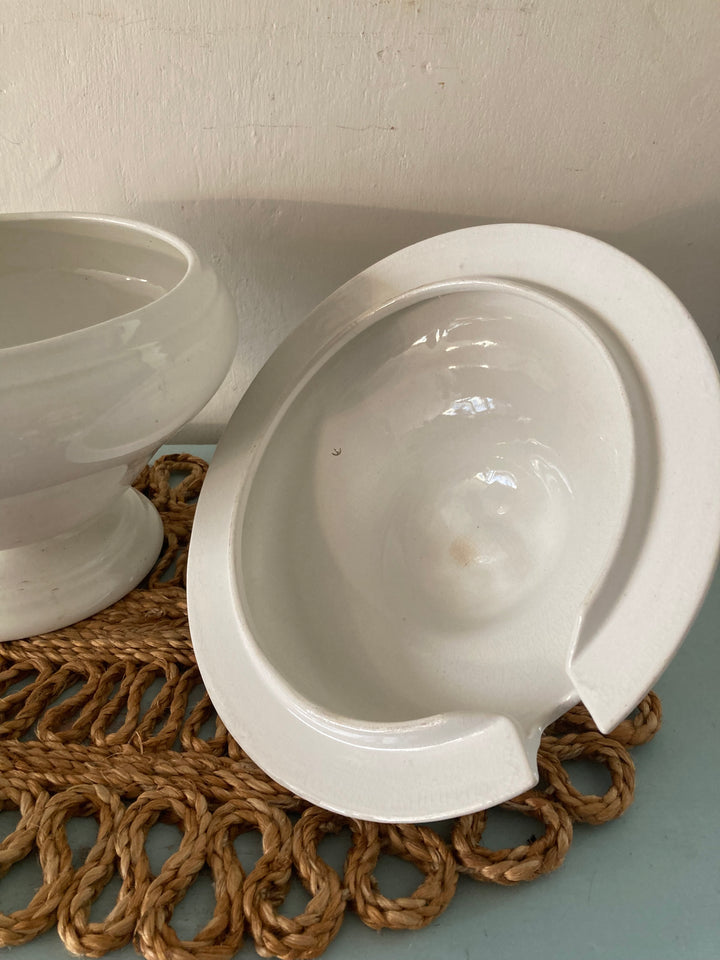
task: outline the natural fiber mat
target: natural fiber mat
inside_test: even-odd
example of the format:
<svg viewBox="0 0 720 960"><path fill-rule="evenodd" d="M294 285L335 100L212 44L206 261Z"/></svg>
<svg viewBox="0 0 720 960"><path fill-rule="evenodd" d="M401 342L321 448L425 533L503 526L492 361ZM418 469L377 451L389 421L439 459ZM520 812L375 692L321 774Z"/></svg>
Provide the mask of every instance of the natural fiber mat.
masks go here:
<svg viewBox="0 0 720 960"><path fill-rule="evenodd" d="M448 842L430 827L409 824L389 826L345 819L302 801L266 776L229 736L202 687L190 642L183 585L188 538L206 463L187 454L163 458L142 473L136 484L160 509L166 532L164 552L146 583L100 614L55 633L0 645L0 800L2 809L20 811L18 827L0 843L0 875L25 858L38 854L44 882L25 908L0 917L0 945L24 944L54 924L69 951L96 957L130 942L147 958L231 958L248 934L262 957L307 958L319 957L339 930L346 910L353 910L370 928L419 928L428 924L449 905L460 873L479 881L511 885L538 878L561 865L572 842L573 823L601 824L620 816L632 802L635 774L628 748L649 741L660 726L661 707L653 693L609 737L599 734L582 705L571 710L544 735L539 757L542 785L501 806L530 817L528 842L510 849L487 849L481 841L490 811L457 818ZM192 941L180 941L171 924L173 911L204 867L212 873L216 903L212 918ZM425 877L412 895L395 899L385 896L373 876L379 857L390 854L412 862ZM179 847L153 876L145 849L147 833L158 820L177 824L183 836ZM604 766L612 782L604 796L585 796L574 787L564 764L579 757ZM80 867L74 867L65 825L74 817L93 817L99 826L96 840ZM347 829L351 841L341 876L317 852L323 836ZM90 921L90 908L116 872L123 882L114 906L102 922ZM289 918L280 912L294 872L308 892L309 901L303 914ZM263 852L256 863L240 863L233 840L244 831L260 832Z"/></svg>

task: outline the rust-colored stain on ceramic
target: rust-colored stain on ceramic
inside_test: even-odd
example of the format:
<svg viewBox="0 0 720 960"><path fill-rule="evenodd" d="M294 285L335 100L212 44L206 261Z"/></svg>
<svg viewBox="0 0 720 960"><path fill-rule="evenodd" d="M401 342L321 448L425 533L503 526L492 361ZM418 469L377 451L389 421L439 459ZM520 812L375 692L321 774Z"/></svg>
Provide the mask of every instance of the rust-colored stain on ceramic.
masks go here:
<svg viewBox="0 0 720 960"><path fill-rule="evenodd" d="M458 566L465 567L477 559L477 551L473 543L468 539L464 537L457 537L451 542L449 550L451 558Z"/></svg>

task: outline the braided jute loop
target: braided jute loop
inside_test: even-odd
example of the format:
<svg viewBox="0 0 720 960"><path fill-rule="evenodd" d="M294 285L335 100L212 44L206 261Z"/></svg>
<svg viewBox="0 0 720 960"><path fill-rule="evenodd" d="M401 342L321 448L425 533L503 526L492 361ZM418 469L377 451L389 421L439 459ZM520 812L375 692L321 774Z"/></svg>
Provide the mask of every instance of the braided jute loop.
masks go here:
<svg viewBox="0 0 720 960"><path fill-rule="evenodd" d="M29 823L19 825L28 840L33 833L43 875L43 883L26 908L18 910L8 916L0 914L0 927L4 944L15 945L31 940L56 922L61 901L73 882L75 871L72 864L72 854L65 832L65 823L74 815L96 815L101 813L101 806L95 802L93 788L74 787L48 797L44 792L35 795L34 811L30 813L27 806ZM98 839L88 855L91 860L100 856L103 840ZM30 794L26 793L18 798L27 802Z"/></svg>
<svg viewBox="0 0 720 960"><path fill-rule="evenodd" d="M296 934L302 930L294 921L280 915L277 910L282 904L289 890L292 871L292 825L287 815L281 810L269 804L257 801L246 805L243 813L247 823L255 826L261 831L263 854L246 878L243 894L243 905L246 921L253 935L257 952L264 957L283 957L296 956L291 947L284 942L286 936Z"/></svg>
<svg viewBox="0 0 720 960"><path fill-rule="evenodd" d="M286 957L301 960L319 956L334 938L341 926L349 893L337 872L318 856L318 844L327 834L340 832L344 824L344 819L320 808L311 806L304 810L293 830L292 843L293 863L304 887L311 896L303 915L301 932L287 936L285 940L290 949Z"/></svg>
<svg viewBox="0 0 720 960"><path fill-rule="evenodd" d="M198 791L186 789L176 791L172 797L165 791L161 796L148 801L148 808L165 809L182 828L182 838L178 850L166 860L158 876L150 882L141 905L140 919L135 931L134 944L141 955L162 960L189 960L207 955L209 949L216 957L231 957L242 937L242 925L237 923L237 916L232 930L228 932L228 918L224 915L222 901L216 908L211 922L190 941L181 941L170 924L173 910L184 897L206 863L208 834L212 818L205 797Z"/></svg>
<svg viewBox="0 0 720 960"><path fill-rule="evenodd" d="M523 814L536 820L544 826L544 832L539 839L533 838L524 844L495 851L479 845L491 811L484 811L458 818L452 832L452 845L462 871L478 880L510 885L534 879L559 867L563 862L572 841L573 831L571 816L561 804L536 791L529 791L515 799L501 804L501 808Z"/></svg>
<svg viewBox="0 0 720 960"><path fill-rule="evenodd" d="M515 847L495 851L483 846L483 832L493 810L456 818L448 844L430 826L374 824L339 816L307 803L264 773L230 736L205 690L194 657L188 625L185 586L186 560L195 507L207 466L203 460L184 454L164 457L142 471L134 485L158 507L166 531L162 553L146 581L108 609L53 633L0 645L0 808L15 824L0 841L0 881L11 885L15 864L37 856L44 881L26 906L0 916L0 946L22 945L54 925L72 953L98 957L130 943L151 960L224 960L233 956L250 935L260 956L297 960L319 957L338 933L349 908L370 928L420 929L442 913L454 894L459 876L504 885L521 884L558 868L569 852L575 823L602 823L621 815L634 798L634 765L627 749L650 741L661 725L661 704L650 692L630 716L604 737L580 703L547 729L538 756L541 786L501 805L528 818L530 839ZM189 939L182 939L173 927L173 913L201 877L211 876L216 904L208 922ZM408 896L390 898L382 892L375 875L383 857L400 857L416 867L424 878ZM572 783L570 769L574 759L599 763L611 778L604 796L583 795ZM176 824L180 845L153 874L146 847L157 822ZM348 830L351 842L340 874L321 857L323 837ZM68 822L77 817L94 821L96 836L89 849L71 851ZM239 833L260 833L263 852L256 862L242 862L234 846ZM286 898L294 875L304 887L308 901L300 914L287 916ZM106 916L91 921L91 911L105 888L118 877L120 889Z"/></svg>
<svg viewBox="0 0 720 960"><path fill-rule="evenodd" d="M0 842L0 877L4 876L11 867L29 855L35 844L39 822L51 794L43 790L34 790L32 784L14 786L8 783L0 783L0 811L17 810L20 814L20 818L14 830Z"/></svg>
<svg viewBox="0 0 720 960"><path fill-rule="evenodd" d="M621 743L589 731L581 734L566 734L560 737L544 737L538 756L538 766L549 785L547 792L564 806L575 821L591 824L600 824L621 816L633 802L635 781L635 765L626 748ZM611 784L604 796L584 795L573 786L569 775L562 763L577 759L583 759L602 764L610 774Z"/></svg>
<svg viewBox="0 0 720 960"><path fill-rule="evenodd" d="M345 872L348 889L352 903L361 920L371 928L414 929L424 927L443 912L454 895L457 882L458 870L451 851L442 839L430 828L410 824L400 825L383 825L351 820L350 827L354 841L347 858ZM425 876L424 881L409 896L391 899L381 893L373 873L381 853L397 856L415 865Z"/></svg>
<svg viewBox="0 0 720 960"><path fill-rule="evenodd" d="M71 816L93 815L98 821L97 837L85 860L68 884L58 908L57 925L59 935L68 949L73 953L99 956L98 949L105 950L108 937L113 935L113 922L96 923L88 921L92 905L114 875L118 864L116 857L115 837L125 813L125 808L118 794L101 785L76 785L56 794L53 800L59 802L57 806L49 805L42 823L47 826L48 846L56 846L57 856L71 856L64 827ZM131 927L126 933L115 937L115 946L123 946L130 938Z"/></svg>
<svg viewBox="0 0 720 960"><path fill-rule="evenodd" d="M116 846L119 857L119 867L123 882L116 907L126 921L133 919L133 941L138 951L147 957L190 956L189 946L179 940L169 924L173 909L181 899L205 862L205 839L211 816L205 798L192 787L144 791L129 808L117 831ZM158 820L176 824L181 827L182 837L179 849L166 860L158 876L153 877L145 848L148 832Z"/></svg>

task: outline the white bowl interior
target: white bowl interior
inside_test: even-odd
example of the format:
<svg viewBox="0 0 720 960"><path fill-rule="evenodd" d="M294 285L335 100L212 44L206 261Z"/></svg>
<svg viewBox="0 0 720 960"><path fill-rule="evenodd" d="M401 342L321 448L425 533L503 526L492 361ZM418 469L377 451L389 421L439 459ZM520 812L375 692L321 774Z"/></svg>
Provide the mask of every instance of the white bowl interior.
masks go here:
<svg viewBox="0 0 720 960"><path fill-rule="evenodd" d="M577 698L566 669L582 613L603 581L625 529L633 493L635 450L632 418L621 378L609 353L591 327L568 307L533 288L502 281L486 281L474 289L426 296L368 325L319 363L286 405L263 451L243 511L235 558L242 608L256 647L286 684L322 714L358 725L407 722L448 713L505 714L528 732L549 721Z"/></svg>
<svg viewBox="0 0 720 960"><path fill-rule="evenodd" d="M128 313L156 300L179 283L188 268L187 259L177 247L153 234L118 222L79 218L61 217L0 220L0 349L43 340L76 331Z"/></svg>

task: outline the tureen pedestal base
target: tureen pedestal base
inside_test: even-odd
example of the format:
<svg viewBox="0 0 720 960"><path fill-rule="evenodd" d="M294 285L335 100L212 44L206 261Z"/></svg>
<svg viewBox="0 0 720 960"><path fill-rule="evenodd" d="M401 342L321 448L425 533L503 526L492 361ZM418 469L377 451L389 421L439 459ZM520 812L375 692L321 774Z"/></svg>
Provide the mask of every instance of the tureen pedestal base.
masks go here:
<svg viewBox="0 0 720 960"><path fill-rule="evenodd" d="M163 532L160 516L149 501L132 488L128 488L101 513L76 527L50 538L10 549L0 550L0 641L6 641L55 630L91 615L119 599L139 583L151 568L162 546Z"/></svg>

